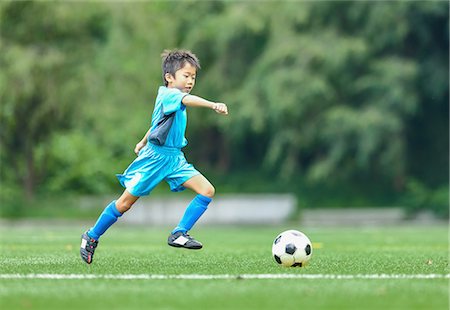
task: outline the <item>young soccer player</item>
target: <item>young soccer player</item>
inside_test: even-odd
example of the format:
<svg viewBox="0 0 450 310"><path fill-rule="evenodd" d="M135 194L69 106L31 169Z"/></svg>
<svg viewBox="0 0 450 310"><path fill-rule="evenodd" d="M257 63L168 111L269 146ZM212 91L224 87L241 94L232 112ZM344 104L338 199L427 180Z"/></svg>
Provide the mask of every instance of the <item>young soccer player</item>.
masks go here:
<svg viewBox="0 0 450 310"><path fill-rule="evenodd" d="M127 211L131 208L138 198L149 194L161 181L165 180L174 192L181 191L187 188L192 190L197 194L187 207L180 221L170 234L168 238L168 245L190 249L202 249L202 244L189 235L189 231L206 210L215 193L215 189L207 179L190 164L186 160L181 150L187 143L185 132L187 121L186 107L202 107L209 108L222 115L228 115L227 106L223 103L214 102L189 94L195 85L197 72L200 68L199 60L192 52L184 50L165 51L162 55L162 73L165 86L159 87L152 117L151 127L140 142L136 144L134 151L137 157L123 173L117 176L120 182L125 188L124 192L118 199L113 201L104 209L94 226L81 235L80 257L88 264L92 263L95 250L98 244L99 239L112 224Z"/></svg>

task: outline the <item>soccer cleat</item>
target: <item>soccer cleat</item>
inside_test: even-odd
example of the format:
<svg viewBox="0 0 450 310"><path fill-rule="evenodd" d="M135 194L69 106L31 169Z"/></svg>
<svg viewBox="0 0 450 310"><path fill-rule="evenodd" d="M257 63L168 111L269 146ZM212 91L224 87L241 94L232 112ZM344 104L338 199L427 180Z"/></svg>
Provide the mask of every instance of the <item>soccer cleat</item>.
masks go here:
<svg viewBox="0 0 450 310"><path fill-rule="evenodd" d="M168 245L175 247L183 247L187 249L201 249L203 246L200 242L196 240L192 237L186 232L184 233L180 231L176 232L176 233L169 235L168 240Z"/></svg>
<svg viewBox="0 0 450 310"><path fill-rule="evenodd" d="M95 250L98 244L98 241L88 236L87 232L86 232L82 234L81 239L80 253L81 257L87 264L91 264L92 262Z"/></svg>

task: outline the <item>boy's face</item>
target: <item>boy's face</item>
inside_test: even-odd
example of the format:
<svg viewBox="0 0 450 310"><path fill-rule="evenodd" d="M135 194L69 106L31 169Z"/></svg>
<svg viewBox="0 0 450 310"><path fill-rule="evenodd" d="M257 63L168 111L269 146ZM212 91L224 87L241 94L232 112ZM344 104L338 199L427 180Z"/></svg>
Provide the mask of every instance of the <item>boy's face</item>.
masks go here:
<svg viewBox="0 0 450 310"><path fill-rule="evenodd" d="M176 71L174 76L168 73L166 73L165 77L168 83L167 88L176 88L183 92L188 93L192 90L195 84L196 74L196 68L187 61L184 66L180 69Z"/></svg>

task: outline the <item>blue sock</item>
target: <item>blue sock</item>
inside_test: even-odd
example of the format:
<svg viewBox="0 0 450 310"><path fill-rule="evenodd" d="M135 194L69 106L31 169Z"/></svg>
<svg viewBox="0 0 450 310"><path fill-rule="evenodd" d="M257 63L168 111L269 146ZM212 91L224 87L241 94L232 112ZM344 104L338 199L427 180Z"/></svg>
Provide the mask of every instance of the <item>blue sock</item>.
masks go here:
<svg viewBox="0 0 450 310"><path fill-rule="evenodd" d="M198 194L191 202L188 206L183 216L178 225L172 232L173 234L179 231L186 232L190 230L206 210L209 204L212 200L211 198Z"/></svg>
<svg viewBox="0 0 450 310"><path fill-rule="evenodd" d="M100 236L104 234L107 229L117 221L118 217L122 216L122 213L119 212L116 207L116 201L114 200L104 209L102 213L99 217L95 225L87 232L88 236L96 240L100 239Z"/></svg>

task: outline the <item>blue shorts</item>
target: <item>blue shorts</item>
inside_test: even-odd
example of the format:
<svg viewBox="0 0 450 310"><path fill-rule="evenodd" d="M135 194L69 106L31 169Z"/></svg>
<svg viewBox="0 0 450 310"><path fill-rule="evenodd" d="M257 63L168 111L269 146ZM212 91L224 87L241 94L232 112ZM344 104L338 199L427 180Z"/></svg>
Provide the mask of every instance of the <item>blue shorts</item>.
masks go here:
<svg viewBox="0 0 450 310"><path fill-rule="evenodd" d="M134 196L144 196L149 194L160 182L164 180L169 184L171 191L177 192L186 189L181 185L194 176L200 174L193 166L187 162L183 153L180 149L161 146L157 146L149 142L139 153L139 156L130 164L123 174L118 174L117 177L122 185Z"/></svg>

